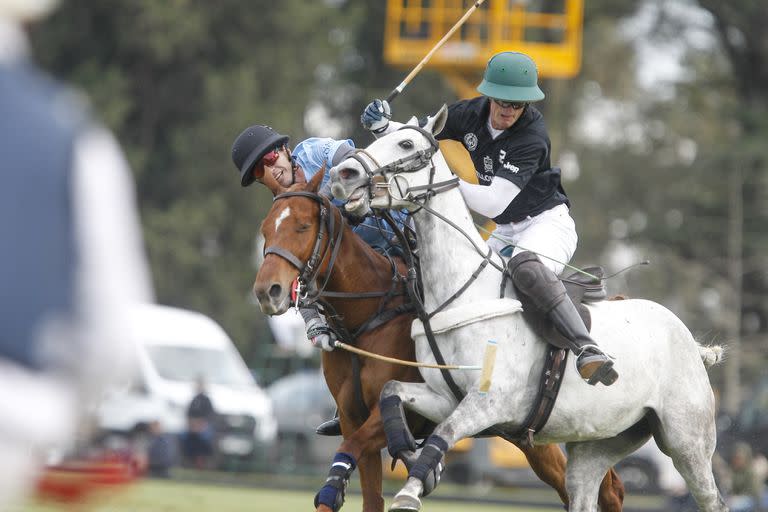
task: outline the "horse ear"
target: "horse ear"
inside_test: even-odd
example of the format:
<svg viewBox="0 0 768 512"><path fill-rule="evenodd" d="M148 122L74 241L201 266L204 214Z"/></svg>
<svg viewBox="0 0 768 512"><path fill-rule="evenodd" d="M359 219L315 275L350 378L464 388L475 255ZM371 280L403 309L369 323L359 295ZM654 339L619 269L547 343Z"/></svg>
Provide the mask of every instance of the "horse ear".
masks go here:
<svg viewBox="0 0 768 512"><path fill-rule="evenodd" d="M273 196L276 196L288 190L280 184L274 177L271 172L265 172L263 177L261 181L262 181L267 188L272 192Z"/></svg>
<svg viewBox="0 0 768 512"><path fill-rule="evenodd" d="M326 167L325 162L322 167L310 180L308 185L307 190L316 193L319 189L325 175Z"/></svg>
<svg viewBox="0 0 768 512"><path fill-rule="evenodd" d="M433 123L431 130L432 134L436 136L443 130L447 121L447 117L448 113L446 104L443 104L439 111L432 117Z"/></svg>

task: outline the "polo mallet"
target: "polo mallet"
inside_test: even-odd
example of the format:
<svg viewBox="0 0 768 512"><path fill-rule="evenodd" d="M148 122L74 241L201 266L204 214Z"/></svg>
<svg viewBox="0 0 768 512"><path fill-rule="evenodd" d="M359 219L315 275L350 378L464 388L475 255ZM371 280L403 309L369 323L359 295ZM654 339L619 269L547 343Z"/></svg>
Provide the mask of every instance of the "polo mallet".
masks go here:
<svg viewBox="0 0 768 512"><path fill-rule="evenodd" d="M420 71L423 67L431 58L436 51L454 34L456 30L462 26L469 17L485 0L477 0L461 18L457 22L443 37L426 55L406 77L397 87L390 92L386 99L389 104L399 95L408 84Z"/></svg>

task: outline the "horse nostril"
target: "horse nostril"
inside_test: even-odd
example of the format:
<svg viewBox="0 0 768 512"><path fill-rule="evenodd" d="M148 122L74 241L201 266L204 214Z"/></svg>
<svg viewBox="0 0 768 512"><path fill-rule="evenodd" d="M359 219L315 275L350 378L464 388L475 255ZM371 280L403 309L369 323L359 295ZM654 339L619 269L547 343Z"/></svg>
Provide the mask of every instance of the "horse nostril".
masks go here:
<svg viewBox="0 0 768 512"><path fill-rule="evenodd" d="M274 299L276 299L280 297L282 293L282 289L281 285L277 284L274 284L270 287L269 292L269 296Z"/></svg>
<svg viewBox="0 0 768 512"><path fill-rule="evenodd" d="M356 175L356 172L353 170L348 168L344 168L339 171L339 173L342 179L348 179Z"/></svg>

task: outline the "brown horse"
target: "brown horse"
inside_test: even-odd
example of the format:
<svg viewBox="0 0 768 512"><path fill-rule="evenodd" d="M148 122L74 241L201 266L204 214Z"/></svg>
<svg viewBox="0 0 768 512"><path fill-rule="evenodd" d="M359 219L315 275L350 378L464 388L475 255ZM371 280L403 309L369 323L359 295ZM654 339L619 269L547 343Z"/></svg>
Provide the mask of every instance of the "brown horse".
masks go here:
<svg viewBox="0 0 768 512"><path fill-rule="evenodd" d="M394 282L391 260L375 251L353 233L337 208L317 194L324 172L318 172L308 184L296 184L287 189L277 184L267 184L277 198L261 227L267 253L252 288L263 311L270 315L284 313L290 306L292 289L306 262L316 259L317 273L313 275L328 291L361 293L390 290ZM354 355L340 349L322 353L322 367L328 387L337 404L344 439L338 450L325 485L315 499L318 512L336 511L342 505L344 489L355 466L359 468L364 512L383 512L381 449L386 443L378 402L383 385L390 380L423 382L416 368L365 358L359 360L359 380L362 385L362 397L357 390L357 379L353 377ZM414 314L407 313L398 315L376 328L359 335L354 342L358 348L386 356L411 361L415 360L414 345L409 335ZM564 504L568 504L565 482L566 457L557 445L526 446L518 444L537 476L556 490ZM329 297L327 303L338 315L330 321L344 320L341 328L352 333L374 316L382 307L382 296L365 298ZM612 468L601 483L599 501L602 511L621 511L625 488ZM391 309L401 305L406 299L403 293L391 297L384 308ZM404 276L406 269L402 263L397 263L398 272ZM327 227L321 229L324 217ZM367 410L362 411L361 399Z"/></svg>

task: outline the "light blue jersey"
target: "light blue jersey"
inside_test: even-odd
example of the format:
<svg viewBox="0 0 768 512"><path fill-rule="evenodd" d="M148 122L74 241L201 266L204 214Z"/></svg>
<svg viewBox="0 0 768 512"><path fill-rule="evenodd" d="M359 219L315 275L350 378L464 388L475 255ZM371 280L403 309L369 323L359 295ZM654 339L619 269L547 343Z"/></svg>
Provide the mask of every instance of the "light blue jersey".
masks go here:
<svg viewBox="0 0 768 512"><path fill-rule="evenodd" d="M352 139L341 140L313 137L300 142L294 149L292 153L294 160L303 170L307 181L311 180L313 176L325 166L326 172L321 185L321 189L326 186L330 179L329 171L333 166L333 159L337 151L345 145L351 148L355 147Z"/></svg>
<svg viewBox="0 0 768 512"><path fill-rule="evenodd" d="M321 186L321 192L326 189L330 178L329 170L334 166L334 157L339 149L347 149L356 147L351 139L339 140L313 137L300 142L294 149L292 153L294 160L302 169L308 182L325 165L325 174ZM372 247L387 252L391 247L394 234L389 226L382 220L371 217L367 217L362 223L354 227L353 231ZM408 217L403 213L398 211L392 211L393 216L401 228ZM334 199L333 203L337 206L342 207L344 202Z"/></svg>

